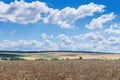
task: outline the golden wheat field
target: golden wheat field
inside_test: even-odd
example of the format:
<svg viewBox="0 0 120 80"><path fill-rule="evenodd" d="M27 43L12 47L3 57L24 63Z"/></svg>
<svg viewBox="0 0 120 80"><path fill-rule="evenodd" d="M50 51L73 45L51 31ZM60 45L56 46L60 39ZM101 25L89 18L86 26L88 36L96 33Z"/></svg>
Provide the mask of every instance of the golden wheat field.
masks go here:
<svg viewBox="0 0 120 80"><path fill-rule="evenodd" d="M60 60L56 61L0 61L0 80L120 80L120 60L64 60L58 61Z"/></svg>

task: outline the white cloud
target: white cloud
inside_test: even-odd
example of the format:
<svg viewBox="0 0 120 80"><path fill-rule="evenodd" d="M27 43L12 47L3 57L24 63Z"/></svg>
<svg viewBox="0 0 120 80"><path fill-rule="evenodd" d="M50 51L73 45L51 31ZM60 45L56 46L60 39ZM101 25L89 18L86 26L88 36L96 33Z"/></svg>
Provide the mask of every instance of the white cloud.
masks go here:
<svg viewBox="0 0 120 80"><path fill-rule="evenodd" d="M59 38L61 40L62 44L67 45L73 44L73 42L69 37L64 34L60 34L56 37Z"/></svg>
<svg viewBox="0 0 120 80"><path fill-rule="evenodd" d="M97 18L92 19L92 21L87 25L85 26L89 29L102 28L103 28L103 24L104 24L114 19L115 18L115 14L114 13L110 13L110 14L103 15Z"/></svg>
<svg viewBox="0 0 120 80"><path fill-rule="evenodd" d="M49 40L45 40L44 42L40 42L35 40L21 40L15 41L5 40L1 43L0 44L0 50L39 50L37 51L44 50L58 50L59 48L57 44Z"/></svg>
<svg viewBox="0 0 120 80"><path fill-rule="evenodd" d="M40 37L41 35L41 38L45 39L49 36L44 33L41 33Z"/></svg>
<svg viewBox="0 0 120 80"><path fill-rule="evenodd" d="M7 4L1 1L0 4L0 21L4 21L2 22L8 21L16 23L23 24L35 23L39 21L41 21L45 23L50 23L59 25L62 28L71 28L75 25L72 24L77 20L88 16L94 16L92 15L96 12L101 12L105 11L102 9L106 6L102 5L100 5L92 3L84 5L79 6L76 10L76 8L66 7L60 10L58 9L54 9L49 7L43 2L37 1L29 3L25 2L21 0L22 1L16 1L12 2L9 4Z"/></svg>
<svg viewBox="0 0 120 80"><path fill-rule="evenodd" d="M76 43L74 44L77 48L79 50L80 49L85 50L96 51L111 52L118 52L116 53L120 52L120 37L111 36L106 38L101 32L89 32L91 33L87 33L78 35L74 35L73 38L75 39Z"/></svg>
<svg viewBox="0 0 120 80"><path fill-rule="evenodd" d="M84 40L90 42L88 41L92 42L99 41L103 41L105 39L101 34L100 32L89 32L91 33L87 33L78 35L74 35L73 37L79 40Z"/></svg>
<svg viewBox="0 0 120 80"><path fill-rule="evenodd" d="M8 40L4 40L1 44L0 42L0 48L7 49L11 48L24 47L35 47L33 46L37 47L40 47L41 45L41 43L35 40L27 40L29 41L24 40L12 41Z"/></svg>
<svg viewBox="0 0 120 80"><path fill-rule="evenodd" d="M97 32L92 32L84 34L78 35L79 36L76 38L79 39L83 42L78 45L82 45L80 44L85 45L85 48L84 47L83 45L83 49L85 49L86 48L88 50L96 51L111 52L118 52L116 53L120 52L120 38L118 37L110 36L112 37L104 38L106 37L101 34L103 33ZM79 38L78 37L80 36L81 38L82 36L82 40Z"/></svg>
<svg viewBox="0 0 120 80"><path fill-rule="evenodd" d="M120 38L114 37L110 37L108 40L109 43L111 44L116 43L120 43Z"/></svg>
<svg viewBox="0 0 120 80"><path fill-rule="evenodd" d="M0 17L0 22L7 22L8 20L6 18Z"/></svg>
<svg viewBox="0 0 120 80"><path fill-rule="evenodd" d="M42 48L41 46L42 50L59 50L59 47L57 43L53 42L50 40L45 40L42 44Z"/></svg>
<svg viewBox="0 0 120 80"><path fill-rule="evenodd" d="M40 36L42 39L50 39L54 38L53 34L49 35L48 35L45 33L41 33Z"/></svg>
<svg viewBox="0 0 120 80"><path fill-rule="evenodd" d="M3 21L8 20L15 23L26 24L31 23L35 23L40 20L42 19L41 14L41 13L45 13L45 14L49 12L50 8L47 7L45 3L37 1L29 3L22 1L18 2L20 1L14 1L16 2L12 2L9 4L3 3L5 2L0 2L0 21Z"/></svg>
<svg viewBox="0 0 120 80"><path fill-rule="evenodd" d="M111 37L106 38L101 34L103 33L97 32L89 32L91 33L87 33L78 35L74 35L70 37L69 36L64 34L60 34L53 38L49 40L50 39L44 39L44 41L28 40L20 40L16 41L6 40L2 40L4 41L0 43L0 50L35 50L39 51L50 50L48 51L53 50L80 50L95 51L112 52L119 52L120 50L120 38L118 37L111 36Z"/></svg>
<svg viewBox="0 0 120 80"><path fill-rule="evenodd" d="M111 26L107 29L103 30L106 31L104 32L116 34L120 34L120 24L114 23L116 24L111 24Z"/></svg>
<svg viewBox="0 0 120 80"><path fill-rule="evenodd" d="M57 36L57 40L58 39L61 41L57 42L59 46L59 49L62 50L77 50L78 47L77 46L74 42L75 41L71 38L73 37L70 37L64 34L60 34Z"/></svg>
<svg viewBox="0 0 120 80"><path fill-rule="evenodd" d="M57 10L57 9L51 12L49 16L44 19L44 22L47 23L51 23L56 24L62 27L63 28L72 28L73 27L73 23L77 20L88 16L94 16L92 15L96 12L103 12L104 10L102 9L106 6L102 5L98 5L93 3L89 3L91 4L83 5L79 6L77 9L69 7L67 7L61 10Z"/></svg>
<svg viewBox="0 0 120 80"><path fill-rule="evenodd" d="M108 40L108 45L107 50L111 52L115 52L119 53L120 51L120 38L118 37L110 36L112 37L108 38L107 42Z"/></svg>
<svg viewBox="0 0 120 80"><path fill-rule="evenodd" d="M102 51L106 46L106 40L104 36L99 32L89 32L91 33L87 33L78 35L75 35L72 37L78 40L80 40L81 43L80 43L78 47L80 46L80 49L82 49L90 51Z"/></svg>

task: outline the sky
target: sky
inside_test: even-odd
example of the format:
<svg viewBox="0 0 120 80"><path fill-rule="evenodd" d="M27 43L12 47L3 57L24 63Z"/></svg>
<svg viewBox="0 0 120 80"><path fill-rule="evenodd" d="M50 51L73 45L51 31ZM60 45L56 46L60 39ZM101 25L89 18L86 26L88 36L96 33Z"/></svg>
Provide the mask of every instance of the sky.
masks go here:
<svg viewBox="0 0 120 80"><path fill-rule="evenodd" d="M68 51L88 51L103 52L120 53L120 4L119 6L120 1L118 0L0 0L0 50L6 50L11 51L9 50L30 51Z"/></svg>

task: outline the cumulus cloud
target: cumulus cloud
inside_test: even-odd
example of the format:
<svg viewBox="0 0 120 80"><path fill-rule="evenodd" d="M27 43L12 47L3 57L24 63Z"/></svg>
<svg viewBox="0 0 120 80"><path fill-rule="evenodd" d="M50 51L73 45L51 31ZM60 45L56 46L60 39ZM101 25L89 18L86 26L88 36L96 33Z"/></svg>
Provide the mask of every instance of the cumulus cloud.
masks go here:
<svg viewBox="0 0 120 80"><path fill-rule="evenodd" d="M92 51L96 51L111 52L117 52L117 54L120 50L120 38L118 37L111 36L107 38L106 37L101 34L103 33L97 32L89 32L91 33L80 34L82 35L78 35L72 36L75 38L81 40L82 43L80 43L79 46L82 44L82 45L85 45L85 49L84 46L83 47L83 49L92 50Z"/></svg>
<svg viewBox="0 0 120 80"><path fill-rule="evenodd" d="M49 36L44 33L43 32L40 36L41 36L41 38L45 39Z"/></svg>
<svg viewBox="0 0 120 80"><path fill-rule="evenodd" d="M79 6L76 10L76 8L67 7L61 10L55 9L57 10L52 11L49 16L44 19L44 22L47 23L51 23L56 24L62 27L63 28L71 28L74 26L72 24L77 20L83 18L87 16L91 16L96 12L103 12L104 10L102 9L106 6L102 5L98 5L93 3L89 3L91 4L83 5Z"/></svg>
<svg viewBox="0 0 120 80"><path fill-rule="evenodd" d="M45 40L42 44L42 50L59 50L59 47L57 43L53 42L50 40Z"/></svg>
<svg viewBox="0 0 120 80"><path fill-rule="evenodd" d="M30 3L29 3L22 1L18 2L20 1L16 1L14 2L9 3L11 4L7 4L3 2L0 2L0 21L4 21L7 20L15 23L26 24L31 23L35 23L40 20L42 19L41 14L43 13L47 14L46 13L50 12L50 8L47 7L45 3L37 1Z"/></svg>
<svg viewBox="0 0 120 80"><path fill-rule="evenodd" d="M15 41L7 40L3 40L0 44L0 50L31 50L29 51L33 50L42 51L48 50L49 51L56 50L54 51L59 50L76 50L74 51L79 50L77 51L81 50L84 51L82 50L92 51L96 51L111 52L115 52L120 51L120 38L118 37L111 36L111 37L106 38L106 37L101 34L103 33L97 32L92 32L88 33L75 35L69 37L69 36L64 34L60 34L51 39L49 39L45 38L44 41L30 40L21 40Z"/></svg>
<svg viewBox="0 0 120 80"><path fill-rule="evenodd" d="M69 37L64 34L60 34L56 37L59 38L64 45L68 45L73 44L73 42Z"/></svg>
<svg viewBox="0 0 120 80"><path fill-rule="evenodd" d="M1 44L0 42L0 48L5 49L13 48L22 47L32 47L33 49L34 45L36 47L40 47L41 45L41 43L35 40L27 40L29 41L24 40L12 41L8 40L4 40Z"/></svg>
<svg viewBox="0 0 120 80"><path fill-rule="evenodd" d="M23 40L13 41L9 40L5 40L1 43L0 44L0 50L39 50L37 51L42 50L58 50L59 48L57 44L49 40L46 40L43 42L38 41L34 40Z"/></svg>
<svg viewBox="0 0 120 80"><path fill-rule="evenodd" d="M41 33L40 36L42 39L50 39L54 38L53 34L49 35L48 35L45 33Z"/></svg>
<svg viewBox="0 0 120 80"><path fill-rule="evenodd" d="M114 23L116 24L111 24L109 28L104 30L106 33L119 34L120 34L120 24Z"/></svg>
<svg viewBox="0 0 120 80"><path fill-rule="evenodd" d="M89 29L102 28L103 28L103 25L108 22L113 20L115 18L115 14L113 13L109 13L111 14L106 14L101 16L97 18L92 19L92 21L87 25L85 26Z"/></svg>
<svg viewBox="0 0 120 80"><path fill-rule="evenodd" d="M120 38L118 37L110 36L112 37L108 38L107 42L108 40L108 45L107 49L111 52L118 52L116 53L120 52Z"/></svg>
<svg viewBox="0 0 120 80"><path fill-rule="evenodd" d="M120 45L120 38L114 37L113 36L109 38L108 41L110 44L117 43L119 43Z"/></svg>
<svg viewBox="0 0 120 80"><path fill-rule="evenodd" d="M35 23L39 21L41 21L45 23L49 23L58 25L62 28L71 28L75 25L72 24L77 20L83 18L87 16L94 16L92 15L96 12L101 12L105 11L103 10L105 6L104 5L100 5L92 3L84 5L79 6L76 10L76 8L66 7L60 10L58 9L54 9L47 6L44 2L36 1L29 3L22 1L24 0L19 1L15 0L17 1L12 2L9 4L7 4L1 1L0 4L0 21L4 22L7 21L13 22L15 23L24 24Z"/></svg>
<svg viewBox="0 0 120 80"><path fill-rule="evenodd" d="M76 49L75 45L74 45L72 40L66 35L64 34L59 34L61 35L57 35L54 39L52 38L53 39L49 38L46 38L45 36L44 41L30 40L21 40L15 41L7 40L3 40L0 44L0 50L39 50L37 51L46 50L66 50L64 49L69 50L75 50Z"/></svg>
<svg viewBox="0 0 120 80"><path fill-rule="evenodd" d="M89 32L91 33L87 33L78 35L74 35L73 37L79 40L83 40L92 42L95 41L103 41L105 39L101 34L100 32Z"/></svg>

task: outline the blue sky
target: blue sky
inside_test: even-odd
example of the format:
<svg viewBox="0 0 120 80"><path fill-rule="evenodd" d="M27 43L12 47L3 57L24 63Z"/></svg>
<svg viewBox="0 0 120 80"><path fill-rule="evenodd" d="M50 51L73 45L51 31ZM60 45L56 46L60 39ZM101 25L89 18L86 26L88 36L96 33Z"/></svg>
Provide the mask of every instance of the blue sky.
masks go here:
<svg viewBox="0 0 120 80"><path fill-rule="evenodd" d="M0 50L35 50L39 51L48 50L62 50L85 51L92 51L109 52L120 53L120 22L119 24L120 16L120 7L119 5L120 1L118 0L66 0L17 0L0 0Z"/></svg>

